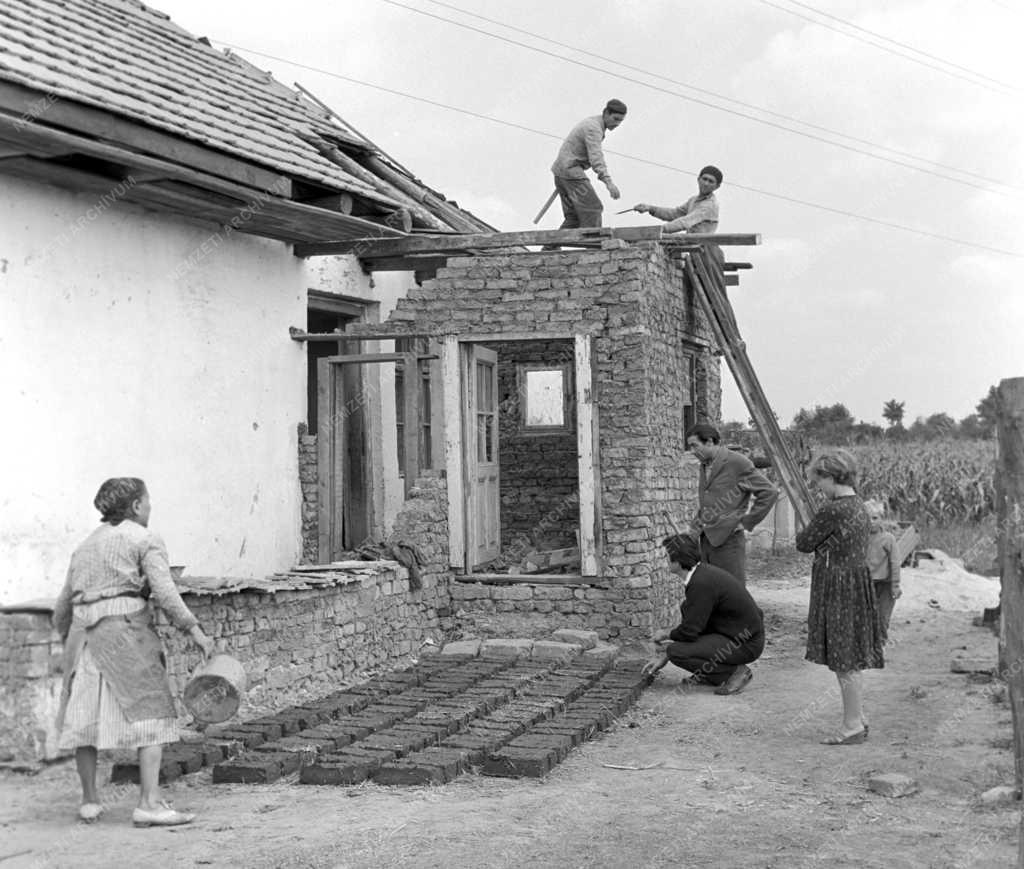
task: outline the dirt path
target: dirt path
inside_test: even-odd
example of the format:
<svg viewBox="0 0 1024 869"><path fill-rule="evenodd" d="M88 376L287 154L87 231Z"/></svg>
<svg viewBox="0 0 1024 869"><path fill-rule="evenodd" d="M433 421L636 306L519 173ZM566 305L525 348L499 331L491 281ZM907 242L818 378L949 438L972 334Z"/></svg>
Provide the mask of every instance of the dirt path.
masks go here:
<svg viewBox="0 0 1024 869"><path fill-rule="evenodd" d="M1019 807L980 808L977 796L992 786L1012 782L1011 721L1002 686L949 673L950 656L962 648L995 658L995 637L971 624L972 613L931 608L927 573L913 572L903 580L908 592L897 607L886 669L866 677L872 739L865 746L825 747L817 741L838 722L839 703L829 671L801 660L807 591L803 561L772 564L771 579L752 586L768 617L770 642L749 689L734 698L680 686L681 671L666 670L615 729L576 750L543 782L467 776L437 788L311 787L284 782L268 786L211 786L209 770L193 774L168 789L175 802L203 813L193 826L169 830L134 830L128 823L136 789L104 788L108 814L94 827L76 825L77 785L72 764L58 764L33 777L7 774L0 780L0 869L27 867L472 867L738 867L788 869L807 867L979 869L1014 866ZM919 794L889 800L867 791L863 779L874 771L903 772L920 781Z"/></svg>

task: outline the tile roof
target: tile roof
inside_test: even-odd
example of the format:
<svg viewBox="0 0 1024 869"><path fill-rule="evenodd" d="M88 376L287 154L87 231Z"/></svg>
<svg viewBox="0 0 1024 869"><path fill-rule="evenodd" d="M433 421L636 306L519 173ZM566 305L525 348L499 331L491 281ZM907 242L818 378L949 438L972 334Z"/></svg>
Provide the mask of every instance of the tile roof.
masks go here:
<svg viewBox="0 0 1024 869"><path fill-rule="evenodd" d="M166 15L132 0L0 0L0 78L114 113L301 179L387 202L389 198L324 157L306 140L326 135L335 140L355 141L322 111L265 73L230 52L219 52L171 22Z"/></svg>

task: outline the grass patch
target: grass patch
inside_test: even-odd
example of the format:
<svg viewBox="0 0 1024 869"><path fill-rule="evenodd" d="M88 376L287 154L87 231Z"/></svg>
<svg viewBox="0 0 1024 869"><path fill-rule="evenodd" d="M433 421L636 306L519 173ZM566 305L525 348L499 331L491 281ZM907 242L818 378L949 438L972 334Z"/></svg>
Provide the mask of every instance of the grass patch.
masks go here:
<svg viewBox="0 0 1024 869"><path fill-rule="evenodd" d="M962 560L966 569L982 575L998 575L998 555L995 537L996 529L996 516L989 516L979 521L953 520L941 523L923 523L916 526L921 536L920 548L935 548Z"/></svg>

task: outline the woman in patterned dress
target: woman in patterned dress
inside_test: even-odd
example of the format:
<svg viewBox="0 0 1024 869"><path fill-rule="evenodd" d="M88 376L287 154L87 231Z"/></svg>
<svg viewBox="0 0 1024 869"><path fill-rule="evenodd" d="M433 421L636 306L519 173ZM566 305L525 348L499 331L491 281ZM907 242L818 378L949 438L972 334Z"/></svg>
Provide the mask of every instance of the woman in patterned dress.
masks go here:
<svg viewBox="0 0 1024 869"><path fill-rule="evenodd" d="M163 744L178 741L177 717L166 674L163 651L146 600L150 595L175 626L185 631L207 656L214 646L182 600L171 577L163 539L147 528L152 505L143 480L135 478L112 478L102 484L93 502L102 515L101 524L73 553L66 581L55 606L53 621L64 643L64 682L57 722L60 749L73 749L84 796L78 817L89 824L102 814L96 787L97 750L138 748L141 796L132 816L135 826L166 826L190 823L194 814L176 811L161 800L158 784Z"/></svg>
<svg viewBox="0 0 1024 869"><path fill-rule="evenodd" d="M800 552L814 552L808 617L807 660L828 666L837 675L843 704L843 717L840 731L822 741L825 745L847 745L866 741L869 728L863 713L863 669L883 667L882 640L873 589L866 561L870 522L862 501L855 493L857 470L854 458L846 450L831 450L817 457L810 467L811 483L828 499L806 527L797 534L796 545Z"/></svg>

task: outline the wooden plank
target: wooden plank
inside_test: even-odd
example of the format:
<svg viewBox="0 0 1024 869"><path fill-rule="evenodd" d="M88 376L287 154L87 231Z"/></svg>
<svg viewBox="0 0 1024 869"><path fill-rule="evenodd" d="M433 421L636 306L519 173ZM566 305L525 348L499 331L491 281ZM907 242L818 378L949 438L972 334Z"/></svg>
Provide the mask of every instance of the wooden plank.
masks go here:
<svg viewBox="0 0 1024 869"><path fill-rule="evenodd" d="M404 491L407 500L419 474L419 432L420 428L419 407L420 374L417 354L407 353L401 355L404 371L403 388L404 410L404 452L405 458Z"/></svg>
<svg viewBox="0 0 1024 869"><path fill-rule="evenodd" d="M581 573L586 576L598 575L598 564L596 554L596 503L597 493L594 483L593 427L593 394L591 360L591 339L589 335L576 335L574 345L576 404L576 430L578 457L580 551Z"/></svg>
<svg viewBox="0 0 1024 869"><path fill-rule="evenodd" d="M291 197L291 180L279 173L158 130L76 102L69 97L50 102L45 94L10 82L0 82L0 108L20 118L37 112L42 100L48 103L38 120L76 132L115 142L260 190L278 190L287 197Z"/></svg>
<svg viewBox="0 0 1024 869"><path fill-rule="evenodd" d="M446 336L443 341L441 354L442 374L442 398L444 418L444 444L447 485L449 542L449 566L460 568L465 565L465 532L461 389L461 373L460 346L456 336Z"/></svg>
<svg viewBox="0 0 1024 869"><path fill-rule="evenodd" d="M661 226L615 228L603 227L563 230L533 230L520 232L430 235L420 234L393 239L367 238L322 244L318 243L296 245L296 256L306 256L349 253L364 257L402 256L419 253L459 252L474 249L490 249L531 245L558 244L571 244L576 241L597 241L614 238L636 241L661 239Z"/></svg>
<svg viewBox="0 0 1024 869"><path fill-rule="evenodd" d="M740 283L739 276L735 275L724 275L724 286L738 286Z"/></svg>
<svg viewBox="0 0 1024 869"><path fill-rule="evenodd" d="M460 334L459 338L463 341L478 343L485 343L497 341L553 340L566 339L574 339L575 333L570 330L560 330L516 331L503 332L481 333L476 332Z"/></svg>
<svg viewBox="0 0 1024 869"><path fill-rule="evenodd" d="M716 338L716 342L726 359L734 378L755 423L800 524L806 526L814 512L814 507L807 484L794 461L752 365L749 361L724 289L714 282L720 273L716 264L708 261L709 254L703 251L688 256L684 264L686 272L694 293Z"/></svg>
<svg viewBox="0 0 1024 869"><path fill-rule="evenodd" d="M761 244L761 236L757 233L735 233L715 234L683 233L676 235L666 235L661 239L663 243L673 247L677 245L690 246L696 244L703 246L709 245L728 246L755 246Z"/></svg>
<svg viewBox="0 0 1024 869"><path fill-rule="evenodd" d="M296 230L292 238L302 242L307 238L328 238L333 235L349 237L358 231L362 238L378 239L403 237L402 232L357 218L294 202L277 195L241 185L164 160L150 157L124 148L34 124L15 128L12 122L4 137L32 147L52 146L98 158L122 166L161 174L166 177L248 203L246 207L254 212L253 218L238 227L239 231L252 232L258 220L271 219L290 222ZM290 182L281 188L290 195Z"/></svg>
<svg viewBox="0 0 1024 869"><path fill-rule="evenodd" d="M332 399L333 392L331 388L332 368L326 359L320 359L317 366L317 442L318 474L317 479L318 501L318 562L329 562L333 556L331 544L335 505L333 479L334 457L334 411Z"/></svg>
<svg viewBox="0 0 1024 869"><path fill-rule="evenodd" d="M749 270L753 268L752 263L742 262L724 262L722 266L723 271Z"/></svg>
<svg viewBox="0 0 1024 869"><path fill-rule="evenodd" d="M1007 683L1012 716L1015 763L1015 783L1019 793L1024 783L1024 627L1024 377L1001 380L997 392L997 462L995 473L997 527L997 546L1000 568L1001 590L1000 598L1001 618L999 645L999 672ZM1024 837L1019 842L1018 867L1024 865Z"/></svg>
<svg viewBox="0 0 1024 869"><path fill-rule="evenodd" d="M346 214L351 214L353 207L353 196L348 193L339 192L324 196L305 198L298 200L305 204L328 210L335 211Z"/></svg>
<svg viewBox="0 0 1024 869"><path fill-rule="evenodd" d="M368 353L366 354L358 354L344 355L325 357L330 361L337 364L361 364L405 361L407 357L423 359L435 358L431 356L421 356L417 357L415 354L395 353ZM343 339L347 337L342 335Z"/></svg>
<svg viewBox="0 0 1024 869"><path fill-rule="evenodd" d="M500 574L480 573L478 574L466 574L454 576L457 582L478 582L484 584L572 585L588 585L603 586L607 585L607 579L570 574Z"/></svg>
<svg viewBox="0 0 1024 869"><path fill-rule="evenodd" d="M433 271L445 267L447 260L446 256L421 256L393 257L361 258L364 269L371 272L384 271Z"/></svg>

